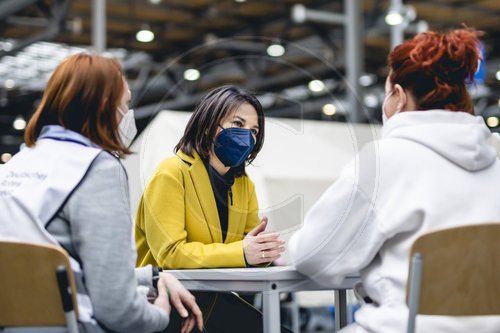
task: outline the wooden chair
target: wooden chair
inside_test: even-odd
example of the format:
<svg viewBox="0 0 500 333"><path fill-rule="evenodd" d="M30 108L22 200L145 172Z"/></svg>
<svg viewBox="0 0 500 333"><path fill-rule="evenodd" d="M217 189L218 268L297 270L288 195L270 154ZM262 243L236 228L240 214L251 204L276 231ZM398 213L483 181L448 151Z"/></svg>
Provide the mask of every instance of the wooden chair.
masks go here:
<svg viewBox="0 0 500 333"><path fill-rule="evenodd" d="M411 262L407 290L407 303L409 307L409 318L407 332L413 333L415 329L415 319L417 314L451 316L498 315L500 310L500 223L498 224L486 224L457 227L430 232L421 236L414 242L410 254Z"/></svg>
<svg viewBox="0 0 500 333"><path fill-rule="evenodd" d="M70 333L78 332L76 292L74 278L67 253L61 248L51 245L35 244L16 242L0 241L0 327L37 326L67 326Z"/></svg>

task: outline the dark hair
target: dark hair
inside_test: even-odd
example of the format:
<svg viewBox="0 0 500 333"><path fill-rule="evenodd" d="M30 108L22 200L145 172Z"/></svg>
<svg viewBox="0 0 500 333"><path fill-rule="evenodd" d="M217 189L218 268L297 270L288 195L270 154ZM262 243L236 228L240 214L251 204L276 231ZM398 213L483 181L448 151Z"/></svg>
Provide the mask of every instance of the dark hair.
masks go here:
<svg viewBox="0 0 500 333"><path fill-rule="evenodd" d="M206 95L201 100L196 107L187 125L183 136L173 150L176 151L180 150L186 154L192 156L194 150L203 158L207 158L212 150L212 144L216 134L218 126L227 115L245 103L252 105L257 112L259 129L254 148L246 160L249 165L255 158L261 149L264 141L264 115L262 107L260 103L255 96L245 90L232 85L227 85L212 90ZM236 168L236 176L241 176L244 172L244 162L241 168Z"/></svg>
<svg viewBox="0 0 500 333"><path fill-rule="evenodd" d="M85 136L105 150L128 154L132 153L123 144L118 133L118 124L116 116L116 111L124 91L124 74L121 66L117 60L88 54L78 54L65 58L57 67L49 80L41 102L28 124L25 133L25 141L28 146L34 145L40 134L42 127L46 125L59 125Z"/></svg>
<svg viewBox="0 0 500 333"><path fill-rule="evenodd" d="M474 114L472 101L466 89L466 83L471 82L481 59L480 50L480 43L477 37L483 34L482 32L467 28L450 31L447 35L434 32L420 33L412 39L396 47L388 56L388 62L391 72L389 78L391 85L399 84L404 88L410 90L416 102L418 109L422 110L437 109L445 109L455 111L463 111Z"/></svg>

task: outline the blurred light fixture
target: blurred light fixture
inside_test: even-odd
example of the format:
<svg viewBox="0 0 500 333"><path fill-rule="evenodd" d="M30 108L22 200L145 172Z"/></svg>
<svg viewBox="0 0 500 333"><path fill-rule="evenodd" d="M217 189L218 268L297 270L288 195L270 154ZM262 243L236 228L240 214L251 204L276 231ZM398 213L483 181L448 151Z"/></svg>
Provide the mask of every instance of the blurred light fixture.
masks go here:
<svg viewBox="0 0 500 333"><path fill-rule="evenodd" d="M389 25L398 25L402 23L403 21L403 17L399 11L395 9L389 9L389 10L386 16L385 17L385 22Z"/></svg>
<svg viewBox="0 0 500 333"><path fill-rule="evenodd" d="M498 81L500 81L500 70L498 70L495 75L495 76Z"/></svg>
<svg viewBox="0 0 500 333"><path fill-rule="evenodd" d="M11 79L7 79L4 84L7 89L11 89L15 87L15 81Z"/></svg>
<svg viewBox="0 0 500 333"><path fill-rule="evenodd" d="M161 3L161 0L150 0L148 1L152 4L156 4L154 5Z"/></svg>
<svg viewBox="0 0 500 333"><path fill-rule="evenodd" d="M336 105L329 103L327 104L326 104L322 107L322 111L325 115L330 116L335 115L337 111Z"/></svg>
<svg viewBox="0 0 500 333"><path fill-rule="evenodd" d="M429 25L427 21L423 20L419 20L416 25L417 34L420 33L427 32L429 29Z"/></svg>
<svg viewBox="0 0 500 333"><path fill-rule="evenodd" d="M20 115L18 115L13 122L13 128L17 130L24 130L26 126L26 122L24 118Z"/></svg>
<svg viewBox="0 0 500 333"><path fill-rule="evenodd" d="M310 91L315 92L320 92L324 90L325 89L325 85L323 81L319 80L312 80L308 83L308 87Z"/></svg>
<svg viewBox="0 0 500 333"><path fill-rule="evenodd" d="M414 6L404 5L397 5L389 7L385 18L385 22L389 25L398 25L404 22L408 23L414 21L416 18L416 12Z"/></svg>
<svg viewBox="0 0 500 333"><path fill-rule="evenodd" d="M246 0L235 0L235 2L242 3L246 2Z"/></svg>
<svg viewBox="0 0 500 333"><path fill-rule="evenodd" d="M367 93L363 98L363 101L366 106L370 108L374 108L378 106L379 106L379 100L377 96L375 94L371 93Z"/></svg>
<svg viewBox="0 0 500 333"><path fill-rule="evenodd" d="M496 116L491 116L486 119L486 121L487 125L492 128L495 127L497 127L500 123L500 121L498 117Z"/></svg>
<svg viewBox="0 0 500 333"><path fill-rule="evenodd" d="M198 80L200 76L200 72L196 69L191 68L185 70L183 76L185 80L190 81L194 81Z"/></svg>
<svg viewBox="0 0 500 333"><path fill-rule="evenodd" d="M278 42L276 42L268 46L266 51L269 56L274 57L278 57L282 56L285 52L285 47Z"/></svg>
<svg viewBox="0 0 500 333"><path fill-rule="evenodd" d="M1 156L1 160L3 163L7 163L11 158L13 156L9 153L3 153Z"/></svg>
<svg viewBox="0 0 500 333"><path fill-rule="evenodd" d="M306 7L302 4L297 4L292 7L292 18L295 23L303 23L306 21L307 17L307 11Z"/></svg>
<svg viewBox="0 0 500 333"><path fill-rule="evenodd" d="M136 34L136 38L139 42L148 43L146 42L151 42L154 38L154 33L150 30L149 26L145 25L141 27L141 29Z"/></svg>
<svg viewBox="0 0 500 333"><path fill-rule="evenodd" d="M372 74L364 74L359 77L359 84L364 87L367 87L375 83L376 81L376 75Z"/></svg>

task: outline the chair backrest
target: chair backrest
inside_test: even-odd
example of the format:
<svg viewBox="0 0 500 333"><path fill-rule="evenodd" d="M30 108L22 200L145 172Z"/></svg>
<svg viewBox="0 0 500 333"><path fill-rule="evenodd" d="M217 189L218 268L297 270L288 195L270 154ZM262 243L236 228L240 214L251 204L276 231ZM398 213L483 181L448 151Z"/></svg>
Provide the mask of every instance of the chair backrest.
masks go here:
<svg viewBox="0 0 500 333"><path fill-rule="evenodd" d="M56 273L59 266L64 266L69 282L74 311L77 312L76 291L74 278L67 253L61 248L50 245L15 242L0 241L0 326L63 326L67 324Z"/></svg>
<svg viewBox="0 0 500 333"><path fill-rule="evenodd" d="M500 314L500 223L492 223L451 228L427 233L421 236L415 241L411 250L410 258L414 258L414 254L420 254L422 263L420 290L416 313L428 315L463 316ZM412 303L407 291L407 303ZM412 283L409 278L408 288ZM410 267L410 277L412 274L412 267Z"/></svg>

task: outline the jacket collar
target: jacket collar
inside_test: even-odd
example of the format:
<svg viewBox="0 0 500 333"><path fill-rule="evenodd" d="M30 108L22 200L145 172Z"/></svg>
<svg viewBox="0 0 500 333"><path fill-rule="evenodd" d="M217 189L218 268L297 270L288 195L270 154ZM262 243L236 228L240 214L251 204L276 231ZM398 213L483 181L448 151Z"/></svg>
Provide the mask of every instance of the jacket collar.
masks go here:
<svg viewBox="0 0 500 333"><path fill-rule="evenodd" d="M103 149L97 145L93 143L86 137L78 133L65 128L59 125L47 125L42 127L40 134L38 139L52 139L62 141L67 141L77 143L85 146Z"/></svg>

